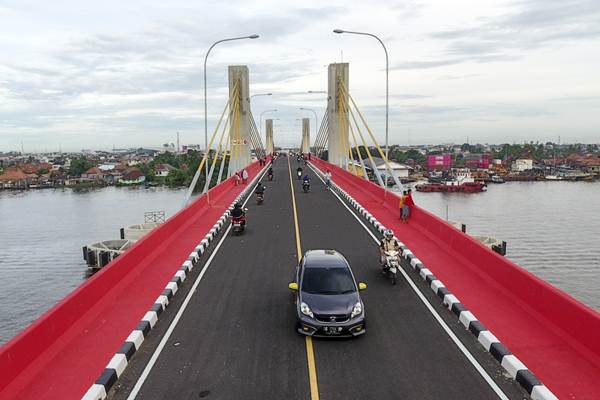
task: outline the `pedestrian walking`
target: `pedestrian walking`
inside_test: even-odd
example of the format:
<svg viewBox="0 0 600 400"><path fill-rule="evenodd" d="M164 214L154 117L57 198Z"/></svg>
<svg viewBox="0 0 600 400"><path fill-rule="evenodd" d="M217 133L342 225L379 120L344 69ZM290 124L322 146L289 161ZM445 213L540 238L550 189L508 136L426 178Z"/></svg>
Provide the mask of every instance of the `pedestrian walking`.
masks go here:
<svg viewBox="0 0 600 400"><path fill-rule="evenodd" d="M331 187L331 173L329 169L328 168L325 174L325 183L328 189L329 188Z"/></svg>
<svg viewBox="0 0 600 400"><path fill-rule="evenodd" d="M235 186L238 186L240 184L241 180L240 172L238 171L237 171L234 176L235 182Z"/></svg>
<svg viewBox="0 0 600 400"><path fill-rule="evenodd" d="M247 170L244 168L242 172L242 180L244 184L246 184L248 180L249 175L248 174Z"/></svg>

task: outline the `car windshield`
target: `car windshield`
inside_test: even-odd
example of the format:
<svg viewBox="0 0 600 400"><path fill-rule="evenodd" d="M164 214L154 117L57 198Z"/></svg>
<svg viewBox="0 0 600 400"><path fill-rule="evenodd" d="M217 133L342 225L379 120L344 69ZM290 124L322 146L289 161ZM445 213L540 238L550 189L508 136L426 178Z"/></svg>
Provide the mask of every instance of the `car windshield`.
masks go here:
<svg viewBox="0 0 600 400"><path fill-rule="evenodd" d="M331 268L307 268L303 274L302 285L302 291L311 294L319 294L330 295L350 293L355 292L356 288L351 274L348 268L336 267Z"/></svg>

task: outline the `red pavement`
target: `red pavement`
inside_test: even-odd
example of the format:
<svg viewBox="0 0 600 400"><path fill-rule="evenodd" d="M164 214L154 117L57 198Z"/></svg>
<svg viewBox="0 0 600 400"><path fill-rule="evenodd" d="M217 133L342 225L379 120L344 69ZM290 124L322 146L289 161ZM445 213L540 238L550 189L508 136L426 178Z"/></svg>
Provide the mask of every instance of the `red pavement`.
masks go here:
<svg viewBox="0 0 600 400"><path fill-rule="evenodd" d="M382 224L391 229L452 293L556 395L562 399L600 399L600 314L526 271L507 259L498 255L445 222L424 210L414 207L409 224L402 224L398 216L398 197L392 193L384 194L383 190L375 185L321 160L313 158L313 163L323 171L328 169L332 172L333 180L373 214Z"/></svg>
<svg viewBox="0 0 600 400"><path fill-rule="evenodd" d="M210 207L206 201L206 196L201 197L144 238L116 260L96 274L0 349L0 399L80 399L99 376L111 358L161 293L174 274L238 194L244 189L245 185L235 186L231 179L210 190ZM247 168L251 180L261 168L256 163Z"/></svg>

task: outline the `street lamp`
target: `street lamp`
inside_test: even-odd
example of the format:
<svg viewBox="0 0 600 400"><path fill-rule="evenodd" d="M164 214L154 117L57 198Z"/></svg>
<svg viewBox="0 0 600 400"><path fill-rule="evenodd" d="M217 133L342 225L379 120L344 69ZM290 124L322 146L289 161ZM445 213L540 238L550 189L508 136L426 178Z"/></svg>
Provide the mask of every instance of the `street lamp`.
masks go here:
<svg viewBox="0 0 600 400"><path fill-rule="evenodd" d="M279 110L275 109L269 109L271 110L266 110L262 112L261 113L259 119L259 128L262 132L262 118L263 114L270 112L276 112Z"/></svg>
<svg viewBox="0 0 600 400"><path fill-rule="evenodd" d="M246 39L255 39L259 38L259 34L254 34L248 36L229 38L220 40L213 43L208 50L205 56L204 65L204 113L205 135L205 147L206 157L208 157L208 139L207 116L207 75L206 71L207 67L207 60L210 53L213 48L218 44L223 42L239 40ZM206 162L206 179L208 179L209 167L208 162Z"/></svg>
<svg viewBox="0 0 600 400"><path fill-rule="evenodd" d="M308 111L312 112L315 116L315 131L317 130L319 126L318 123L318 117L316 111L314 109L301 107L299 109L301 110Z"/></svg>
<svg viewBox="0 0 600 400"><path fill-rule="evenodd" d="M271 93L258 93L260 94L255 94L250 96L250 99L254 98L252 97L261 96L270 96L273 94Z"/></svg>
<svg viewBox="0 0 600 400"><path fill-rule="evenodd" d="M389 61L387 49L381 39L375 35L370 33L362 32L351 31L347 31L340 29L334 29L333 32L338 34L347 33L352 34L369 36L374 38L379 41L383 48L385 53L386 61L386 123L386 145L385 143L386 151L386 160L388 157L388 153L389 149L388 145L389 133L389 121L388 117L389 113Z"/></svg>

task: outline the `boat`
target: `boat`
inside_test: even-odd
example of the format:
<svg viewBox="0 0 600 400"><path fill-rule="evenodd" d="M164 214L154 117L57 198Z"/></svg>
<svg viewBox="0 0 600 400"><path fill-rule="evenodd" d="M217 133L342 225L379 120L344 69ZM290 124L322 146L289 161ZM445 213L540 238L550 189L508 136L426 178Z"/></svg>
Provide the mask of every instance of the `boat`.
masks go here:
<svg viewBox="0 0 600 400"><path fill-rule="evenodd" d="M415 187L417 191L426 192L454 192L473 193L485 191L487 186L484 182L476 181L473 179L469 170L465 168L463 169L458 169L454 170L454 176L450 179L439 181L435 178L431 178L428 183L419 184Z"/></svg>
<svg viewBox="0 0 600 400"><path fill-rule="evenodd" d="M469 182L456 183L453 180L453 183L444 183L430 182L416 185L415 187L417 191L424 192L452 192L473 193L482 192L486 190L487 186L485 183L477 181Z"/></svg>
<svg viewBox="0 0 600 400"><path fill-rule="evenodd" d="M505 183L505 180L501 177L498 175L493 175L491 178L490 182L493 183L500 184Z"/></svg>

